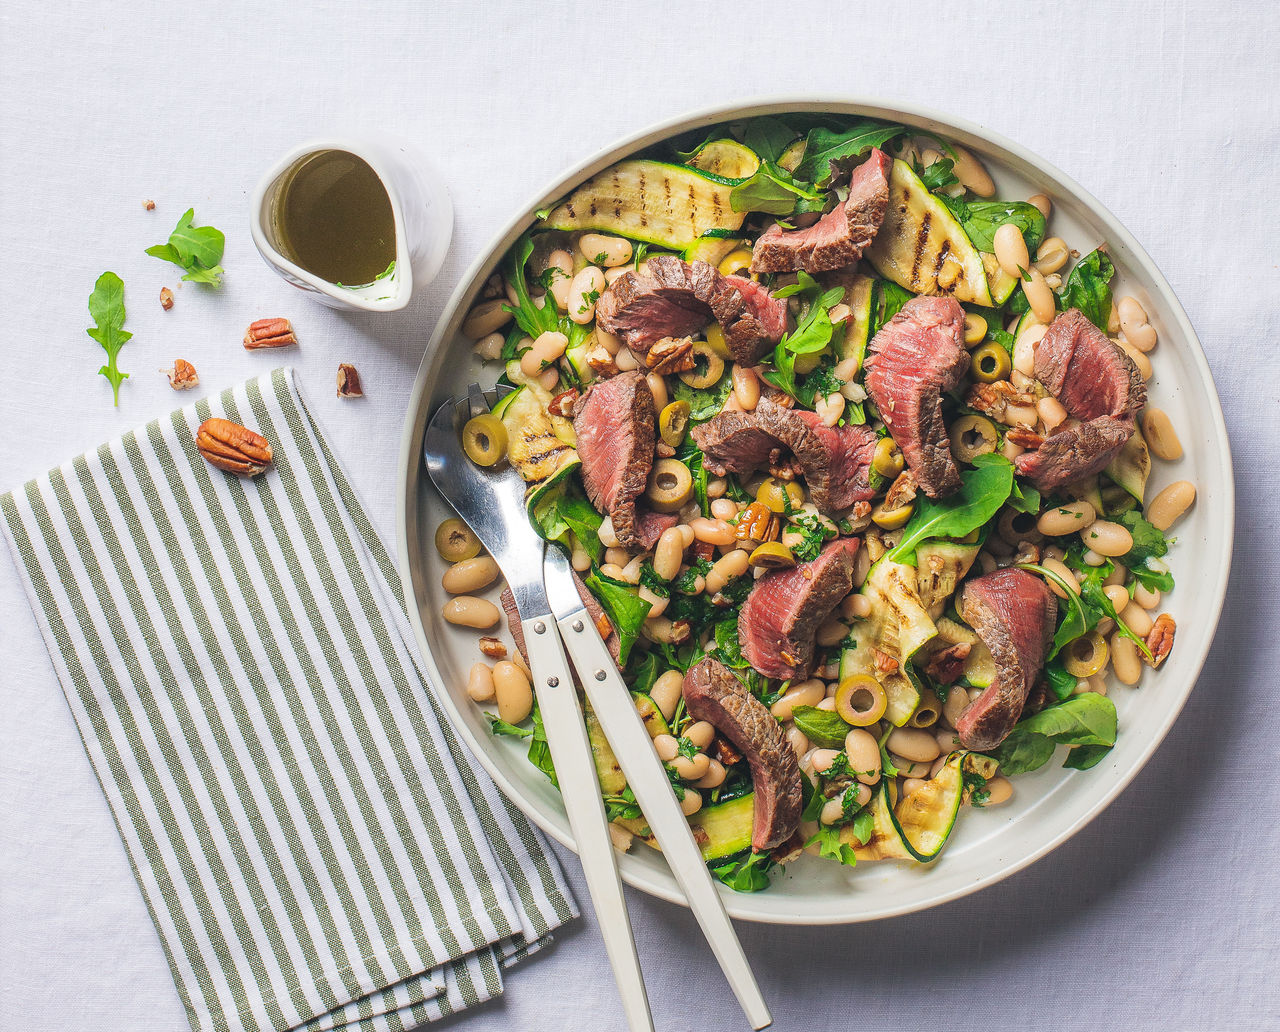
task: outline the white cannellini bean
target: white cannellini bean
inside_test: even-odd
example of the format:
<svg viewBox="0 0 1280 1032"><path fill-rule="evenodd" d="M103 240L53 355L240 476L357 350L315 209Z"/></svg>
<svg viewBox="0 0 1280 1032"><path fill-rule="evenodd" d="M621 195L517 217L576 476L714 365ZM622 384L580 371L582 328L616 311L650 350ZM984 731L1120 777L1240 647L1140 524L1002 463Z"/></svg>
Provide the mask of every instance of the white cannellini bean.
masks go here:
<svg viewBox="0 0 1280 1032"><path fill-rule="evenodd" d="M1167 531L1189 508L1196 498L1196 488L1190 481L1178 481L1162 489L1147 505L1146 519L1162 531Z"/></svg>
<svg viewBox="0 0 1280 1032"><path fill-rule="evenodd" d="M961 185L979 197L988 198L995 195L995 183L978 157L965 148L957 144L953 144L953 173Z"/></svg>
<svg viewBox="0 0 1280 1032"><path fill-rule="evenodd" d="M473 341L478 341L485 336L498 330L510 322L514 315L507 310L507 302L499 298L481 302L472 308L462 324L462 334Z"/></svg>
<svg viewBox="0 0 1280 1032"><path fill-rule="evenodd" d="M1044 241L1038 248L1034 267L1047 276L1057 272L1064 266L1069 256L1069 250L1065 242L1061 238L1051 237Z"/></svg>
<svg viewBox="0 0 1280 1032"><path fill-rule="evenodd" d="M1049 197L1041 192L1028 198L1026 202L1038 209L1046 219L1052 214L1052 203Z"/></svg>
<svg viewBox="0 0 1280 1032"><path fill-rule="evenodd" d="M1001 268L1008 276L1020 278L1024 270L1028 269L1031 264L1025 240L1020 229L1014 223L1005 223L998 228L994 235L994 251Z"/></svg>
<svg viewBox="0 0 1280 1032"><path fill-rule="evenodd" d="M480 338L473 347L473 352L484 361L495 361L500 358L505 339L504 334L493 332Z"/></svg>
<svg viewBox="0 0 1280 1032"><path fill-rule="evenodd" d="M1042 273L1033 268L1029 272L1029 278L1020 281L1024 293L1034 316L1038 322L1048 325L1053 319L1056 311L1053 291L1049 287Z"/></svg>
<svg viewBox="0 0 1280 1032"><path fill-rule="evenodd" d="M828 396L816 398L814 402L814 410L825 426L833 427L838 423L846 406L846 399L842 394L836 393Z"/></svg>
<svg viewBox="0 0 1280 1032"><path fill-rule="evenodd" d="M475 662L470 669L466 690L469 697L476 702L485 702L490 701L494 698L495 688L492 669L485 662Z"/></svg>
<svg viewBox="0 0 1280 1032"><path fill-rule="evenodd" d="M1142 352L1148 352L1154 348L1157 339L1155 329L1150 326L1147 312L1138 300L1131 296L1126 296L1117 301L1116 308L1121 330L1126 339Z"/></svg>
<svg viewBox="0 0 1280 1032"><path fill-rule="evenodd" d="M557 331L544 331L533 342L529 349L520 357L520 370L527 376L532 377L536 376L562 356L568 345L568 339L565 334Z"/></svg>
<svg viewBox="0 0 1280 1032"><path fill-rule="evenodd" d="M1116 557L1124 555L1133 548L1132 534L1123 525L1104 520L1095 520L1090 526L1080 532L1080 536L1087 549L1092 551L1103 557Z"/></svg>
<svg viewBox="0 0 1280 1032"><path fill-rule="evenodd" d="M1149 406L1143 411L1141 419L1143 435L1150 450L1156 457L1166 461L1176 461L1182 457L1183 451L1179 438L1168 415L1163 410Z"/></svg>
<svg viewBox="0 0 1280 1032"><path fill-rule="evenodd" d="M559 249L552 252L548 257L548 269L558 270L549 277L550 282L549 291L557 307L561 311L567 310L569 299L569 291L573 275L574 263L573 257L567 250Z"/></svg>
<svg viewBox="0 0 1280 1032"><path fill-rule="evenodd" d="M1026 328L1018 337L1015 343L1013 358L1013 367L1026 376L1031 377L1035 376L1035 351L1047 332L1048 327L1042 323L1035 323Z"/></svg>
<svg viewBox="0 0 1280 1032"><path fill-rule="evenodd" d="M631 261L633 250L630 242L620 237L591 233L586 233L579 240L579 249L588 262L608 268L623 266Z"/></svg>
<svg viewBox="0 0 1280 1032"><path fill-rule="evenodd" d="M584 325L594 320L596 304L607 284L603 272L595 265L588 265L573 277L569 290L568 314L571 320L579 324Z"/></svg>
<svg viewBox="0 0 1280 1032"><path fill-rule="evenodd" d="M519 724L529 716L533 702L532 688L528 677L515 663L503 660L495 664L492 675L494 683L499 715L501 719L513 724Z"/></svg>

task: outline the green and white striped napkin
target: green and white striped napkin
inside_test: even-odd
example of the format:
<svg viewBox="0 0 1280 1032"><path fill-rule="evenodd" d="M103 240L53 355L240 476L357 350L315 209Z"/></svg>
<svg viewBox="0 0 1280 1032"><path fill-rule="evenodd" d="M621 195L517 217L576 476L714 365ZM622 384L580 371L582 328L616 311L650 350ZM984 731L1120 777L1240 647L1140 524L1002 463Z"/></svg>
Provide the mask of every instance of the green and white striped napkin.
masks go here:
<svg viewBox="0 0 1280 1032"><path fill-rule="evenodd" d="M546 944L550 930L577 914L555 857L456 742L412 656L400 579L286 370L278 370L127 434L0 498L7 534L68 702L110 805L194 1030L385 1030L410 1028L489 998L502 990L502 969ZM193 445L196 426L213 414L259 429L274 446L275 466L249 482L208 466Z"/></svg>

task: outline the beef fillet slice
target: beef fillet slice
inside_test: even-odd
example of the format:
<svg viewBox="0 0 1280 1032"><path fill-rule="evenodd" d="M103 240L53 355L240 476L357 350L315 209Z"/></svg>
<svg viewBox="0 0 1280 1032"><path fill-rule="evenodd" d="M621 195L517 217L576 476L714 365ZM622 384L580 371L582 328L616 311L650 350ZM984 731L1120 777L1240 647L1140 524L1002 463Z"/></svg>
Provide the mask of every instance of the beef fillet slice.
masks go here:
<svg viewBox="0 0 1280 1032"><path fill-rule="evenodd" d="M880 228L889 202L888 178L893 159L877 148L873 148L865 162L854 170L850 180L847 201L805 229L787 230L776 224L759 237L753 249L751 267L752 273L768 273L802 271L817 273L843 268L857 262Z"/></svg>
<svg viewBox="0 0 1280 1032"><path fill-rule="evenodd" d="M637 510L637 499L644 493L651 470L655 444L654 398L644 375L636 370L595 382L575 404L573 420L583 479L589 499L597 509L609 513L617 540L625 546L651 548L666 528L675 524L676 517Z"/></svg>
<svg viewBox="0 0 1280 1032"><path fill-rule="evenodd" d="M869 484L869 470L877 439L875 432L863 424L828 428L815 413L786 408L763 396L754 411L723 412L692 430L693 439L703 453L706 468L718 476L786 465L792 457L798 462L814 503L824 514L837 512L875 495Z"/></svg>
<svg viewBox="0 0 1280 1032"><path fill-rule="evenodd" d="M1045 491L1092 476L1104 469L1132 436L1135 426L1134 417L1146 403L1146 385L1132 360L1077 309L1070 309L1056 317L1035 350L1035 378L1064 405L1071 419L1065 422L1036 449L1019 455L1015 460L1017 471Z"/></svg>
<svg viewBox="0 0 1280 1032"><path fill-rule="evenodd" d="M1017 723L1029 693L1042 670L1056 622L1057 606L1055 597L1042 579L1024 570L1004 569L970 580L963 586L960 607L961 614L991 653L998 671L991 685L963 711L956 725L960 742L965 748L980 751L990 750L1001 743Z"/></svg>
<svg viewBox="0 0 1280 1032"><path fill-rule="evenodd" d="M942 414L941 395L958 386L971 360L963 345L964 312L959 303L950 297L917 297L910 300L876 335L870 345L865 386L922 490L932 499L947 495L961 487L959 473L951 453L948 432Z"/></svg>
<svg viewBox="0 0 1280 1032"><path fill-rule="evenodd" d="M643 356L661 338L695 336L713 320L721 326L728 347L735 361L751 366L780 339L787 327L787 301L773 297L764 285L739 277L721 275L713 266L701 261L687 263L672 255L657 255L647 260L644 273L629 272L616 279L602 294L596 305L596 324L606 331L621 336L629 348Z"/></svg>
<svg viewBox="0 0 1280 1032"><path fill-rule="evenodd" d="M743 654L752 667L767 677L798 680L807 677L814 656L816 631L841 600L852 590L854 557L860 544L859 538L841 538L826 545L816 559L791 568L772 571L757 580L741 608L738 623L738 635Z"/></svg>
<svg viewBox="0 0 1280 1032"><path fill-rule="evenodd" d="M803 805L801 773L794 751L786 740L779 722L730 670L714 659L705 658L689 669L683 683L683 694L688 712L696 719L708 721L746 757L750 768L754 794L752 849L758 852L774 849L788 839L798 828Z"/></svg>

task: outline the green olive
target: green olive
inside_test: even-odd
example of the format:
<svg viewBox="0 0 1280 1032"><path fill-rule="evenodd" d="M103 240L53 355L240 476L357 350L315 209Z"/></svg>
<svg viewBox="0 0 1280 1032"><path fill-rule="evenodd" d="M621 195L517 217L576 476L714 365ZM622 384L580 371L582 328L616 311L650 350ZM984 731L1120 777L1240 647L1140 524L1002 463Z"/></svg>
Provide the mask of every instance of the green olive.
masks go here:
<svg viewBox="0 0 1280 1032"><path fill-rule="evenodd" d="M707 328L705 336L708 345L714 353L723 359L728 360L732 358L732 354L728 347L722 328L717 322Z"/></svg>
<svg viewBox="0 0 1280 1032"><path fill-rule="evenodd" d="M678 447L684 439L690 417L691 407L687 401L679 400L668 403L661 411L658 422L659 434L662 441L671 447Z"/></svg>
<svg viewBox="0 0 1280 1032"><path fill-rule="evenodd" d="M956 460L965 463L971 463L975 457L993 452L997 449L999 442L998 434L994 423L985 417L971 414L965 414L956 419L950 426L951 450Z"/></svg>
<svg viewBox="0 0 1280 1032"><path fill-rule="evenodd" d="M1070 675L1079 678L1085 678L1098 673L1106 666L1110 654L1106 639L1095 630L1070 642L1064 649L1063 666Z"/></svg>
<svg viewBox="0 0 1280 1032"><path fill-rule="evenodd" d="M909 503L892 509L885 509L882 505L875 508L871 514L871 519L881 528L887 530L896 530L904 526L912 516L914 509L914 503Z"/></svg>
<svg viewBox="0 0 1280 1032"><path fill-rule="evenodd" d="M506 456L508 441L507 431L501 420L489 412L471 417L463 428L462 440L463 448L468 457L478 466L489 467L496 465Z"/></svg>
<svg viewBox="0 0 1280 1032"><path fill-rule="evenodd" d="M679 373L681 380L694 389L704 389L715 385L724 373L725 363L707 341L694 341L692 347L695 364L693 368ZM699 370L705 363L705 367L701 373Z"/></svg>
<svg viewBox="0 0 1280 1032"><path fill-rule="evenodd" d="M749 564L752 568L775 569L787 568L795 565L795 559L790 549L781 543L776 541L761 543L750 553Z"/></svg>
<svg viewBox="0 0 1280 1032"><path fill-rule="evenodd" d="M740 247L730 252L718 265L718 271L724 276L749 274L752 257L751 249L744 247Z"/></svg>
<svg viewBox="0 0 1280 1032"><path fill-rule="evenodd" d="M1001 345L993 341L988 341L974 350L971 360L971 375L974 380L984 383L992 383L1009 378L1012 368L1012 361L1009 352Z"/></svg>
<svg viewBox="0 0 1280 1032"><path fill-rule="evenodd" d="M896 478L902 471L904 467L904 459L894 440L890 437L883 437L878 441L873 454L872 466L874 470L882 476L889 479Z"/></svg>
<svg viewBox="0 0 1280 1032"><path fill-rule="evenodd" d="M434 540L435 546L441 557L448 562L454 563L473 558L479 554L481 547L479 540L467 524L457 517L444 520L437 529Z"/></svg>
<svg viewBox="0 0 1280 1032"><path fill-rule="evenodd" d="M793 481L782 481L771 477L765 479L757 489L755 499L774 513L781 514L788 511L788 505L793 510L801 507L805 500L803 488Z"/></svg>
<svg viewBox="0 0 1280 1032"><path fill-rule="evenodd" d="M654 465L649 478L645 495L653 509L659 512L676 512L688 503L693 493L692 477L688 468L681 461L671 458L657 460Z"/></svg>

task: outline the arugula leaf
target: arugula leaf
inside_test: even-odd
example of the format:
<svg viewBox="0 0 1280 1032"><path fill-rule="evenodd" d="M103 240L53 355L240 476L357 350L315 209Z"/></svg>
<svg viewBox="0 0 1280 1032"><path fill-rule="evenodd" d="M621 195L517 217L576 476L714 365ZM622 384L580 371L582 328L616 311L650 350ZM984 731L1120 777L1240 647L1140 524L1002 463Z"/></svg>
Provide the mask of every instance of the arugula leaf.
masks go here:
<svg viewBox="0 0 1280 1032"><path fill-rule="evenodd" d="M970 201L939 194L939 199L945 204L959 222L972 243L982 252L994 252L994 237L997 230L1005 223L1014 223L1022 233L1030 253L1034 254L1044 237L1046 225L1044 215L1032 205L1025 202L987 201Z"/></svg>
<svg viewBox="0 0 1280 1032"><path fill-rule="evenodd" d="M796 727L814 743L825 748L842 749L845 737L851 729L850 725L835 712L811 706L797 706L793 711L793 719Z"/></svg>
<svg viewBox="0 0 1280 1032"><path fill-rule="evenodd" d="M872 318L869 333L873 338L879 329L893 318L907 301L911 300L915 295L892 281L880 279L875 282L875 296L872 307Z"/></svg>
<svg viewBox="0 0 1280 1032"><path fill-rule="evenodd" d="M114 403L118 408L119 386L130 374L120 372L117 365L117 357L120 349L133 335L122 328L126 317L123 282L116 273L108 271L99 277L88 300L88 309L96 325L87 329L88 335L102 346L108 357L107 363L99 369L99 374L107 378L113 389Z"/></svg>
<svg viewBox="0 0 1280 1032"><path fill-rule="evenodd" d="M714 631L714 635L717 648L716 653L718 660L731 669L747 669L750 665L742 652L738 629L738 617L736 615L716 623Z"/></svg>
<svg viewBox="0 0 1280 1032"><path fill-rule="evenodd" d="M843 131L836 131L820 126L811 129L808 133L803 157L795 172L797 176L823 185L827 184L857 159L874 147L881 147L906 132L905 127L864 120Z"/></svg>
<svg viewBox="0 0 1280 1032"><path fill-rule="evenodd" d="M691 387L683 380L677 379L672 390L672 400L683 400L690 404L690 423L705 422L720 412L732 388L732 375L728 371L713 386L700 389Z"/></svg>
<svg viewBox="0 0 1280 1032"><path fill-rule="evenodd" d="M1133 641L1139 650L1149 661L1153 657L1144 639L1131 630L1121 618L1103 590L1100 577L1087 578L1080 584L1080 596L1082 601L1101 614L1090 626L1095 626L1101 619L1109 617L1115 622L1116 632Z"/></svg>
<svg viewBox="0 0 1280 1032"><path fill-rule="evenodd" d="M194 209L190 208L180 218L167 243L155 245L144 250L146 254L174 264L188 272L182 277L184 281L204 282L219 287L223 270L220 265L225 246L225 237L222 232L211 226L197 227L193 225Z"/></svg>
<svg viewBox="0 0 1280 1032"><path fill-rule="evenodd" d="M1061 744L1109 749L1115 742L1117 731L1117 718L1114 703L1107 697L1091 692L1073 696L1061 703L1047 708L1019 722L1005 740L991 753L999 762L1002 773L1012 775L1028 772L1043 766L1052 755L1056 745ZM1075 757L1077 763L1089 759L1090 755ZM1102 758L1098 754L1090 766Z"/></svg>
<svg viewBox="0 0 1280 1032"><path fill-rule="evenodd" d="M924 496L918 501L916 512L906 526L900 543L886 555L889 560L913 565L916 546L935 537L960 538L983 526L994 516L1009 497L1014 485L1013 464L1001 455L993 453L974 457L972 468L961 473L962 487L948 498L934 500Z"/></svg>
<svg viewBox="0 0 1280 1032"><path fill-rule="evenodd" d="M529 291L525 268L534 246L531 234L525 233L508 253L506 261L506 277L517 295L517 306L504 305L504 310L513 314L516 323L526 336L536 339L542 332L560 330L560 319L555 304L551 302L550 295L544 296L544 305L540 308L533 300Z"/></svg>
<svg viewBox="0 0 1280 1032"><path fill-rule="evenodd" d="M1115 521L1126 527L1132 536L1133 544L1131 550L1119 558L1119 562L1127 568L1145 565L1149 559L1166 556L1168 549L1168 542L1164 533L1144 518L1136 508L1122 513L1115 517Z"/></svg>
<svg viewBox="0 0 1280 1032"><path fill-rule="evenodd" d="M597 533L604 519L586 498L567 485L557 490L549 491L535 506L532 513L535 526L545 540L561 544L571 552L574 538L595 563L599 563L605 550Z"/></svg>
<svg viewBox="0 0 1280 1032"><path fill-rule="evenodd" d="M821 211L826 207L827 192L815 189L811 183L798 180L772 162L763 160L756 172L733 188L729 194L732 211L754 211L777 215L787 215Z"/></svg>
<svg viewBox="0 0 1280 1032"><path fill-rule="evenodd" d="M799 134L780 119L768 116L760 116L749 120L745 125L743 132L743 143L760 157L762 161L776 162L786 148Z"/></svg>
<svg viewBox="0 0 1280 1032"><path fill-rule="evenodd" d="M495 715L486 713L485 717L489 720L491 733L497 736L507 736L524 738L534 735L533 729L523 728L501 719Z"/></svg>
<svg viewBox="0 0 1280 1032"><path fill-rule="evenodd" d="M948 158L942 158L925 167L913 163L914 169L926 189L932 192L936 192L959 182L953 171L954 167L954 161Z"/></svg>
<svg viewBox="0 0 1280 1032"><path fill-rule="evenodd" d="M535 699L532 711L533 731L527 756L530 763L540 770L548 777L552 784L558 788L558 780L547 742L545 731L539 707Z"/></svg>
<svg viewBox="0 0 1280 1032"><path fill-rule="evenodd" d="M587 586L601 603L619 636L619 664L625 664L650 609L650 604L639 597L634 588L620 581L613 580L596 569L584 579Z"/></svg>
<svg viewBox="0 0 1280 1032"><path fill-rule="evenodd" d="M1070 272L1062 296L1064 307L1077 309L1106 334L1112 304L1112 296L1109 283L1114 274L1114 267L1109 257L1101 248L1083 257Z"/></svg>
<svg viewBox="0 0 1280 1032"><path fill-rule="evenodd" d="M798 355L822 352L830 343L835 328L830 317L830 310L844 298L844 287L835 287L824 291L808 273L799 272L795 286L778 291L775 296L789 296L796 293L802 293L809 303L794 331L784 334L774 349L773 358L774 370L763 373L765 380L811 408L814 395L806 393L796 381L795 362Z"/></svg>
<svg viewBox="0 0 1280 1032"><path fill-rule="evenodd" d="M752 892L761 891L769 887L770 881L768 872L776 866L769 853L756 853L748 849L719 862L716 866L711 867L712 873L722 882L734 890L740 892Z"/></svg>

